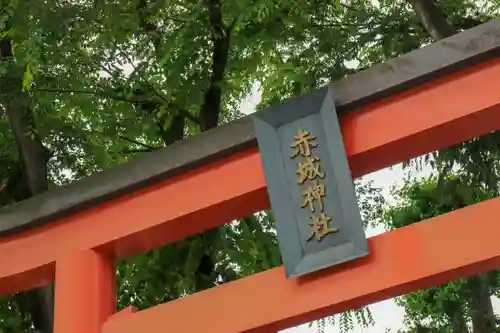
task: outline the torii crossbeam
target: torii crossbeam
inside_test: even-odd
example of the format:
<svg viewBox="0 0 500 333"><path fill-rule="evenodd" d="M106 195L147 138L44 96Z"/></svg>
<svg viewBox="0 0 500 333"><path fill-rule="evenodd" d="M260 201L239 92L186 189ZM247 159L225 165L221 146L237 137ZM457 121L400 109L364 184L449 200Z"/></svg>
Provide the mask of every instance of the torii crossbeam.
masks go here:
<svg viewBox="0 0 500 333"><path fill-rule="evenodd" d="M9 293L42 286L55 279L55 333L214 332L222 333L271 332L454 279L500 267L500 225L496 220L500 213L500 199L494 199L369 239L370 256L296 279L286 279L282 268L273 269L136 313L130 309L116 313L115 260L157 247L267 208L269 204L261 162L251 119L247 117L149 154L140 160L122 165L69 185L0 210L0 292ZM495 20L338 81L331 83L351 171L355 177L500 129L500 20ZM447 250L442 252L442 239L446 234ZM467 227L470 220L474 220L474 230ZM232 179L221 187L222 179Z"/></svg>

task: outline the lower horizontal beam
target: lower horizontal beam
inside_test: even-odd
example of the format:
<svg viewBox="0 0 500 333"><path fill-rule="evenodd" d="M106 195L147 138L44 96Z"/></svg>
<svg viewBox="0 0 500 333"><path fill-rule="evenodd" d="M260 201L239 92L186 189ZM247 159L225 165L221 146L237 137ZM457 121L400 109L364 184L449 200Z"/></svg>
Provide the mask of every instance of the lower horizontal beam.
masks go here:
<svg viewBox="0 0 500 333"><path fill-rule="evenodd" d="M211 228L269 207L265 181L258 150L253 148L193 171L162 181L150 187L101 204L45 226L0 239L0 293L9 293L41 285L52 279L54 262L65 253L86 249L98 248L117 258L136 254ZM340 123L352 173L356 177L406 160L410 158L478 136L500 128L500 95L498 91L498 78L500 74L500 60L494 60L447 76L408 91L369 105L340 117Z"/></svg>
<svg viewBox="0 0 500 333"><path fill-rule="evenodd" d="M229 333L256 332L279 330L354 308L469 275L488 271L500 267L500 244L498 240L500 225L497 218L500 214L500 198L494 199L374 237L369 240L371 256L301 278L287 280L282 267L258 274L139 312L111 317L104 325L102 333L133 333L142 331L150 333L161 333L166 331L198 333L207 332ZM443 239L446 239L446 249L443 251Z"/></svg>

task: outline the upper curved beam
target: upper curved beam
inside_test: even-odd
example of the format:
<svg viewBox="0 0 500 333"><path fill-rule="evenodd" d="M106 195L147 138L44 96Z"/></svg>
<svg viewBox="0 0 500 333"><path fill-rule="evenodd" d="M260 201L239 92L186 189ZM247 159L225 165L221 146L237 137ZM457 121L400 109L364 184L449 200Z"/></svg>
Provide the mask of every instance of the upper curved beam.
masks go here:
<svg viewBox="0 0 500 333"><path fill-rule="evenodd" d="M233 154L257 146L251 118L246 117L229 124L201 134L154 152L142 156L139 160L112 168L85 179L4 208L0 210L0 236L10 235L43 225L82 210L152 185L158 182L222 159ZM396 94L495 57L500 54L500 20L494 20L397 58L391 60L332 83L337 111L340 116L345 116L349 111L366 107L370 104ZM377 170L373 167L362 172Z"/></svg>

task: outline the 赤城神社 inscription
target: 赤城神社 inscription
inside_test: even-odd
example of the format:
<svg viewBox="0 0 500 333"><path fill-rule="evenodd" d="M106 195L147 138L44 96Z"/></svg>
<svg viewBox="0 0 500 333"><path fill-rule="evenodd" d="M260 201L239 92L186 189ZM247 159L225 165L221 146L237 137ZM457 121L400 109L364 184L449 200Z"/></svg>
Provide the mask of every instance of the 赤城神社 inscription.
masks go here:
<svg viewBox="0 0 500 333"><path fill-rule="evenodd" d="M311 221L309 224L311 228L311 236L306 240L310 241L314 238L320 242L327 234L338 232L339 228L332 228L327 225L332 218L324 212L323 199L326 194L324 183L318 180L324 178L325 174L320 163L320 158L312 154L312 149L318 146L314 141L316 138L310 132L301 130L295 137L295 142L291 146L295 151L292 158L299 156L303 157L302 161L297 162L297 173L299 178L297 183L302 185L306 182L302 192L303 200L302 208L308 208L311 213ZM318 209L314 209L316 204Z"/></svg>
<svg viewBox="0 0 500 333"><path fill-rule="evenodd" d="M295 277L367 255L368 251L367 242L356 198L353 181L351 175L330 88L324 88L285 102L254 115L254 123L273 213L277 230L278 239L287 277Z"/></svg>

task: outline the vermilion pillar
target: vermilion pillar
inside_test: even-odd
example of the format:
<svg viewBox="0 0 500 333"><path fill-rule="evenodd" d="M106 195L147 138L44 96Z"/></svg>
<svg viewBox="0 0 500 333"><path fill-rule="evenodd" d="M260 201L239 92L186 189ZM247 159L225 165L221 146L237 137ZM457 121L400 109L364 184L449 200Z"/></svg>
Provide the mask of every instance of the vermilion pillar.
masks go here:
<svg viewBox="0 0 500 333"><path fill-rule="evenodd" d="M90 249L75 252L56 262L55 291L55 306L54 333L100 333L104 321L115 312L116 306L115 279L115 269L113 259L95 250Z"/></svg>

